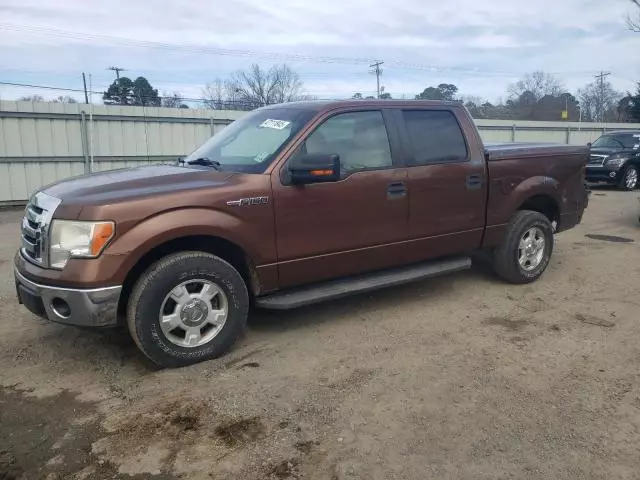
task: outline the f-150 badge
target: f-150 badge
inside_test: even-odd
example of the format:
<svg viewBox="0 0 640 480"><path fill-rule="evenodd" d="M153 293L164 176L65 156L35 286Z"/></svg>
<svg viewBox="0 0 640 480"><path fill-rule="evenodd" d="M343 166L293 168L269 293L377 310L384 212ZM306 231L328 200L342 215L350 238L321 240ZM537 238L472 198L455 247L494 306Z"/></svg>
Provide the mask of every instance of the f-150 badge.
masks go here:
<svg viewBox="0 0 640 480"><path fill-rule="evenodd" d="M259 197L255 197L243 198L236 200L225 202L229 206L243 206L260 205L269 204L269 197L265 196L261 196Z"/></svg>

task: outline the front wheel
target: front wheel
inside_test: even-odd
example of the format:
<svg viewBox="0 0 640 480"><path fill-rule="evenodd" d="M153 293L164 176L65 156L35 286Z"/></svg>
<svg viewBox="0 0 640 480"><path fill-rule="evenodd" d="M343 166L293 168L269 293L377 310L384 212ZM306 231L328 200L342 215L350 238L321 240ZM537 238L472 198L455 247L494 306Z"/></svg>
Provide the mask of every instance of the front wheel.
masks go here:
<svg viewBox="0 0 640 480"><path fill-rule="evenodd" d="M544 272L550 261L554 243L553 228L548 218L539 212L523 210L518 211L510 223L502 243L494 252L493 257L494 269L499 276L512 283L519 284L531 283L539 278Z"/></svg>
<svg viewBox="0 0 640 480"><path fill-rule="evenodd" d="M230 349L246 326L249 304L249 298L246 286L239 272L227 262L217 256L203 252L180 252L166 257L152 265L140 278L134 288L127 308L127 320L130 333L140 350L153 362L163 367L179 367L218 357Z"/></svg>
<svg viewBox="0 0 640 480"><path fill-rule="evenodd" d="M638 167L632 165L628 165L625 169L619 184L620 188L627 191L632 191L637 187L639 174L638 171Z"/></svg>

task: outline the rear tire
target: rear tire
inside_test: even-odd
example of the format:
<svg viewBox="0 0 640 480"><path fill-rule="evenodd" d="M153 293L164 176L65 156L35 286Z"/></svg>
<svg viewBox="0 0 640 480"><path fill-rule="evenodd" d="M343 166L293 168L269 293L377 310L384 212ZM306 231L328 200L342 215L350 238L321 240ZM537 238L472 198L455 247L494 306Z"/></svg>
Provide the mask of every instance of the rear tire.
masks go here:
<svg viewBox="0 0 640 480"><path fill-rule="evenodd" d="M514 284L523 284L530 283L538 279L545 271L549 263L553 249L554 239L552 225L548 218L539 212L523 210L516 213L507 228L502 244L493 251L493 268L500 277Z"/></svg>
<svg viewBox="0 0 640 480"><path fill-rule="evenodd" d="M619 183L619 188L626 191L633 191L638 185L639 172L637 167L633 165L628 165L625 169Z"/></svg>
<svg viewBox="0 0 640 480"><path fill-rule="evenodd" d="M127 322L130 334L141 351L152 361L162 367L168 368L184 366L215 358L228 351L245 329L248 315L249 299L247 288L239 272L225 260L206 252L180 252L166 256L151 266L140 278L134 287L127 307Z"/></svg>

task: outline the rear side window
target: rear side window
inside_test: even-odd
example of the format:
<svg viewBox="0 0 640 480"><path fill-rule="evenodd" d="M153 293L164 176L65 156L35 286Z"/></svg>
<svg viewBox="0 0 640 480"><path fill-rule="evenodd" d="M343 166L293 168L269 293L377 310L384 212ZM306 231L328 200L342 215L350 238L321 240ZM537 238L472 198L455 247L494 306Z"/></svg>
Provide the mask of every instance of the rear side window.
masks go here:
<svg viewBox="0 0 640 480"><path fill-rule="evenodd" d="M423 165L466 161L468 157L468 151L462 131L453 113L449 111L439 110L403 110L403 115L411 143L413 158L410 165Z"/></svg>

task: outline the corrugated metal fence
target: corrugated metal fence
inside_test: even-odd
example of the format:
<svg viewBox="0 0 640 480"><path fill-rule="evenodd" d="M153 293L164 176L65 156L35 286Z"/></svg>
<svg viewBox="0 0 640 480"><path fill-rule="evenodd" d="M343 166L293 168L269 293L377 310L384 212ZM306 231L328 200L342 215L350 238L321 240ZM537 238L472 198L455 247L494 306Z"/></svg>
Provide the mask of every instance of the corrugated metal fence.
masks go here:
<svg viewBox="0 0 640 480"><path fill-rule="evenodd" d="M72 176L99 171L154 163L173 162L178 157L189 153L234 120L242 116L245 112L205 110L107 106L0 101L0 203L20 203L25 201L31 193L46 184ZM583 144L594 140L606 130L640 128L640 124L598 124L562 122L539 122L492 120L477 120L476 123L484 140L488 142L545 142Z"/></svg>
<svg viewBox="0 0 640 480"><path fill-rule="evenodd" d="M67 104L0 101L0 203L23 202L32 192L44 185L67 177L93 172L154 163L171 162L195 149L211 136L242 115L244 112L137 107L101 106L81 104Z"/></svg>

